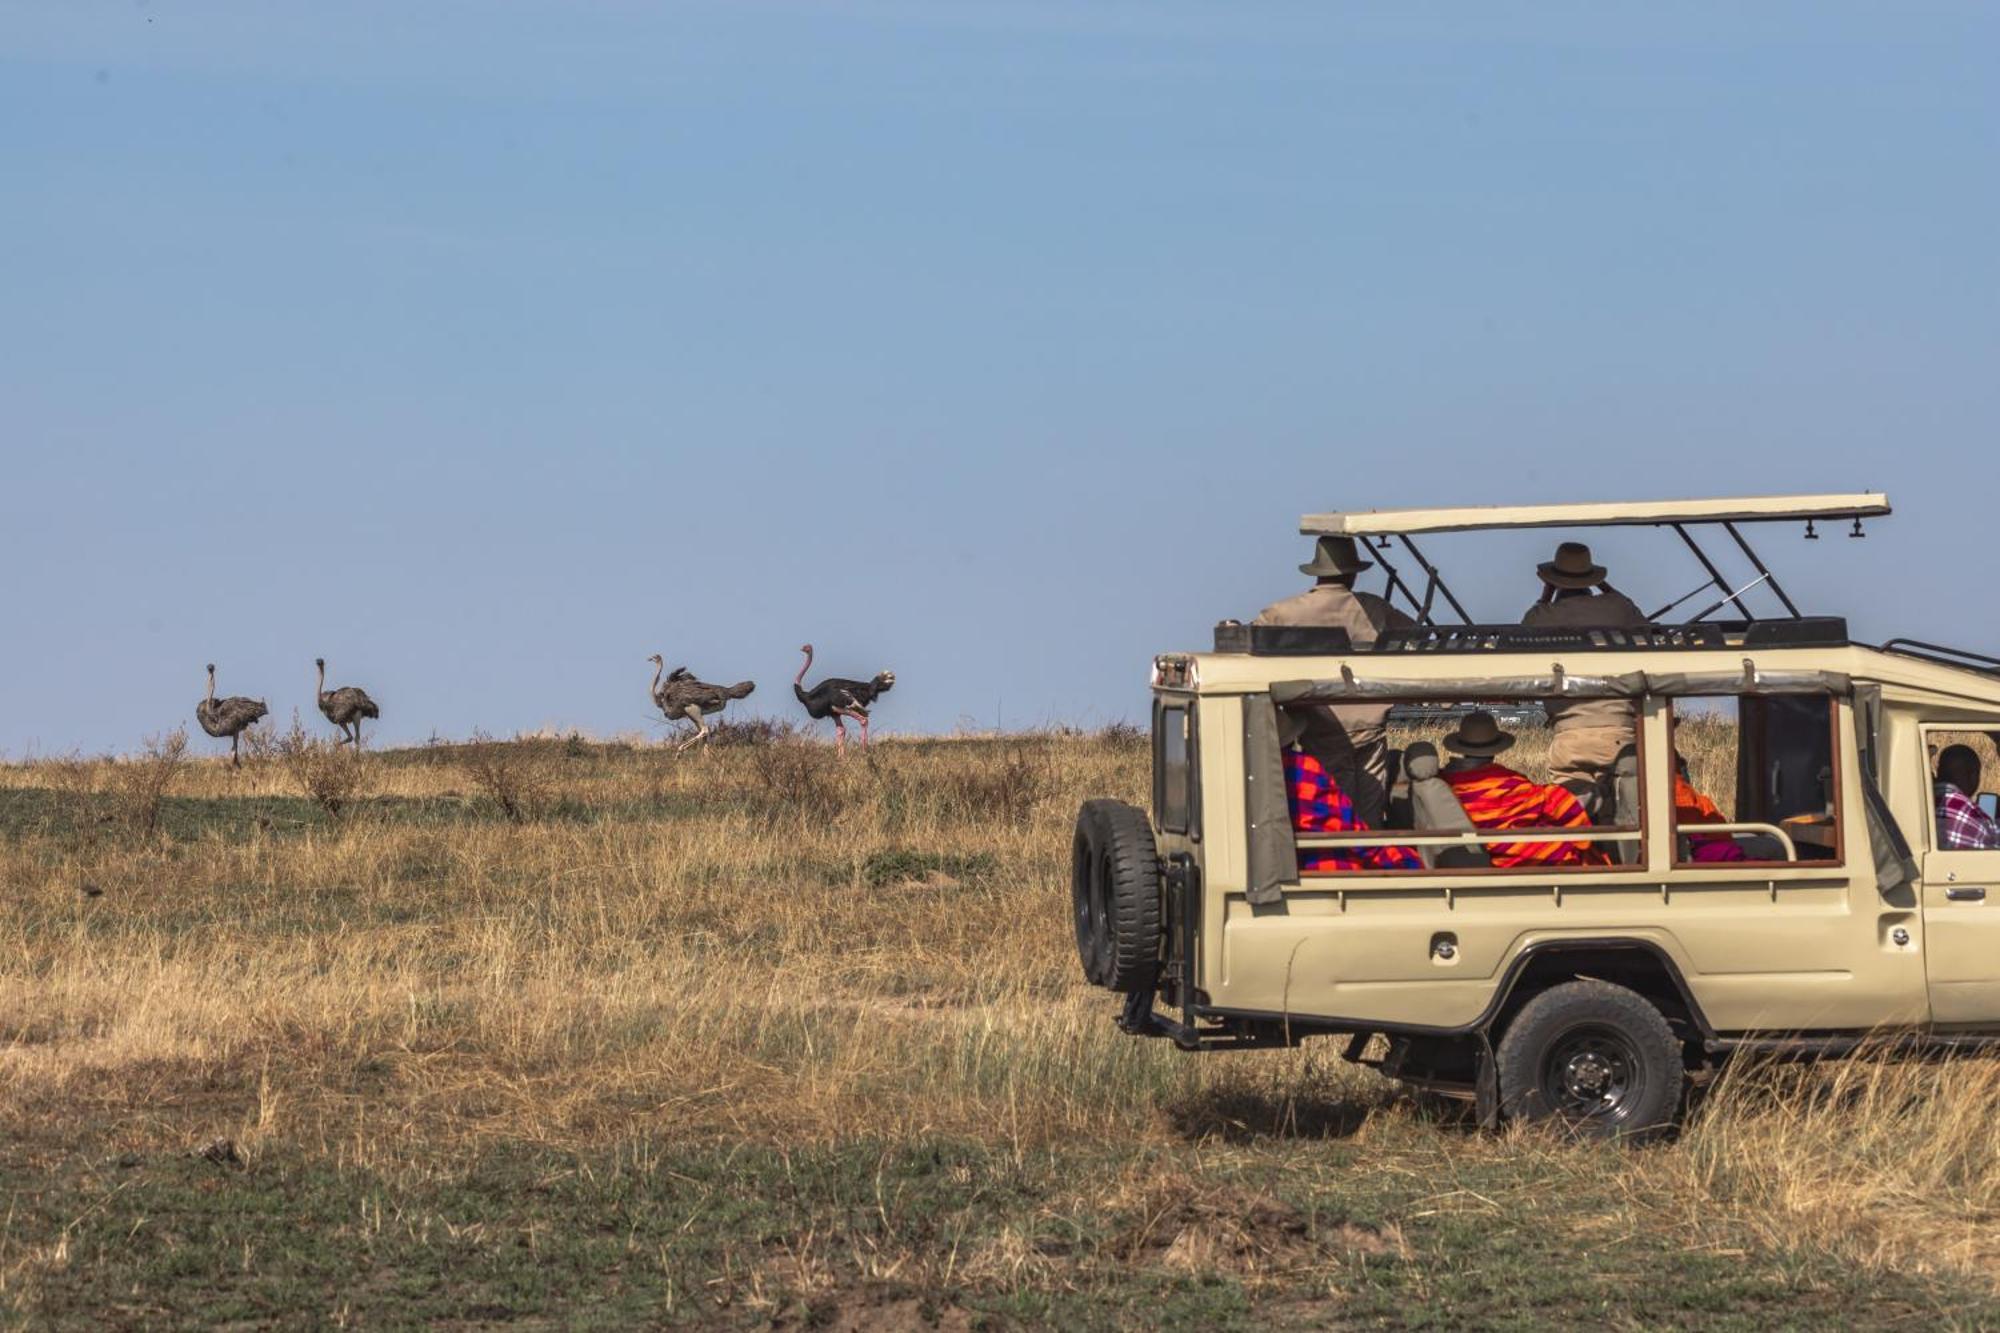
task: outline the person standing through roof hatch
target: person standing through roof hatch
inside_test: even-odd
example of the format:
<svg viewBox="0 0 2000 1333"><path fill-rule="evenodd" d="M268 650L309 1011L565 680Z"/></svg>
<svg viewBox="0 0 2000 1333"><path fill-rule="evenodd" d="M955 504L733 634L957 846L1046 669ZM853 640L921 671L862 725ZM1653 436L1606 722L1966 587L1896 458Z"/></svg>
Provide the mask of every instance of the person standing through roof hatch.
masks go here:
<svg viewBox="0 0 2000 1333"><path fill-rule="evenodd" d="M1299 567L1301 572L1317 579L1312 588L1264 608L1252 622L1257 625L1342 628L1356 649L1369 649L1384 630L1412 627L1414 621L1376 594L1354 590L1355 578L1374 564L1362 557L1353 538L1328 536L1318 538L1313 560ZM1352 802L1355 815L1371 828L1382 828L1388 800L1387 730L1388 704L1319 705L1312 709L1300 745L1322 765Z"/></svg>
<svg viewBox="0 0 2000 1333"><path fill-rule="evenodd" d="M1637 712L1631 701L1615 699L1548 701L1545 706L1554 732L1549 758L1549 781L1586 796L1586 805L1593 813L1602 808L1619 752L1636 741ZM1553 559L1537 566L1544 587L1542 598L1523 616L1523 625L1551 629L1621 629L1643 625L1646 618L1636 605L1608 583L1608 570L1594 562L1589 546L1579 542L1562 542Z"/></svg>

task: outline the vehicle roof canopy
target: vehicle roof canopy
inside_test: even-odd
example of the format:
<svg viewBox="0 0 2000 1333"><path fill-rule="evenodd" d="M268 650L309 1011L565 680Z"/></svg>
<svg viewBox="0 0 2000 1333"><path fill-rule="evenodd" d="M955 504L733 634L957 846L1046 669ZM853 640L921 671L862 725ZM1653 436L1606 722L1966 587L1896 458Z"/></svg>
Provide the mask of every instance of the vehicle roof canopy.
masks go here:
<svg viewBox="0 0 2000 1333"><path fill-rule="evenodd" d="M1654 502L1619 502L1381 510L1308 514L1301 519L1300 532L1313 536L1381 537L1407 534L1533 528L1697 524L1856 519L1889 515L1891 509L1885 493L1864 493L1707 499Z"/></svg>

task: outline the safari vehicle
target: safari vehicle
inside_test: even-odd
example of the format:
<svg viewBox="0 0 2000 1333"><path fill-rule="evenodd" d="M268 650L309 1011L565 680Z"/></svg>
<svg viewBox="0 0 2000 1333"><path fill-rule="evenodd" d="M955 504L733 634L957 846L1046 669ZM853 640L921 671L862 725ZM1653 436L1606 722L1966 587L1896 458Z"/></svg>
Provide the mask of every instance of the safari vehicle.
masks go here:
<svg viewBox="0 0 2000 1333"><path fill-rule="evenodd" d="M1345 1038L1345 1056L1415 1086L1475 1101L1481 1121L1550 1118L1605 1137L1654 1134L1678 1117L1690 1082L1743 1050L1839 1055L1883 1030L1949 1046L2000 1035L2000 851L1946 850L1937 832L1931 756L1944 742L2000 733L2000 659L1919 642L1854 643L1842 618L1801 614L1744 537L1750 525L1853 526L1891 511L1883 494L1308 515L1301 531L1361 540L1418 623L1357 651L1342 630L1220 625L1214 652L1160 654L1153 663L1153 811L1093 800L1079 814L1073 860L1075 931L1087 978L1127 997L1121 1027L1196 1051L1294 1045L1312 1035ZM1279 727L1282 711L1344 701L1532 712L1542 700L1628 699L1637 713L1637 752L1623 764L1615 803L1587 828L1498 834L1406 816L1375 832L1299 836L1288 809ZM1414 540L1430 532L1652 525L1678 535L1708 575L1718 604L1690 619L1623 630L1564 630L1472 623ZM1682 727L1721 735L1736 793L1697 833L1677 826L1673 762ZM1567 868L1465 865L1467 850L1528 839L1590 839L1609 863ZM1391 844L1418 850L1423 868L1301 874L1300 851ZM1733 588L1697 537L1725 535L1760 576ZM1410 744L1404 789L1426 788L1436 760ZM1737 860L1696 859L1697 838L1738 841ZM1781 612L1752 614L1752 590Z"/></svg>

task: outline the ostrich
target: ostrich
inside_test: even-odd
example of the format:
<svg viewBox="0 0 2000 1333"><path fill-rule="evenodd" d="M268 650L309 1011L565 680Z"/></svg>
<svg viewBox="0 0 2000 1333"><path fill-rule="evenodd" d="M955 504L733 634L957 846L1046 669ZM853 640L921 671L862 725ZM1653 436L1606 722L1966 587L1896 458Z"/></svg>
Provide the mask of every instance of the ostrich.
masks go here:
<svg viewBox="0 0 2000 1333"><path fill-rule="evenodd" d="M808 690L802 683L814 660L814 648L810 643L801 646L805 660L795 680L795 694L813 720L832 718L835 723L839 748L844 752L846 735L845 720L851 718L859 723L863 748L868 744L869 710L879 696L893 687L895 680L894 672L884 670L867 681L829 677Z"/></svg>
<svg viewBox="0 0 2000 1333"><path fill-rule="evenodd" d="M325 658L315 658L318 675L316 695L319 709L343 734L337 745L351 740L358 752L361 746L360 723L362 719L380 719L379 707L365 691L357 687L341 687L328 692L325 686Z"/></svg>
<svg viewBox="0 0 2000 1333"><path fill-rule="evenodd" d="M196 707L196 718L203 730L212 737L232 739L232 765L240 768L240 734L269 712L264 700L233 696L218 700L215 696L215 664L206 665L207 681L207 695Z"/></svg>
<svg viewBox="0 0 2000 1333"><path fill-rule="evenodd" d="M655 654L647 658L657 666L650 692L652 698L669 722L690 721L696 726L694 733L675 747L677 751L705 743L712 734L704 716L720 714L730 700L745 698L755 690L754 682L747 680L724 686L701 681L683 666L661 676L665 672L663 656Z"/></svg>

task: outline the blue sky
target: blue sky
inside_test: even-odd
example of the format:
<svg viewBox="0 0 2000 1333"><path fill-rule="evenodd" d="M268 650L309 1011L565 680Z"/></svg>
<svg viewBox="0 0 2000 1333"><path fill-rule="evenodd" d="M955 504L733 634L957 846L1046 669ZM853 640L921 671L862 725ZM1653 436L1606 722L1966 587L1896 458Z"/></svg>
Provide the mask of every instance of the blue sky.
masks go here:
<svg viewBox="0 0 2000 1333"><path fill-rule="evenodd" d="M1772 543L1795 593L1877 637L1903 632L2000 649L1990 588L2000 356L2000 10L1965 5L1393 5L972 2L597 4L14 0L0 7L0 387L9 651L0 654L0 751L122 748L187 719L212 659L225 687L310 713L313 656L382 700L384 740L571 724L601 733L649 727L647 653L761 685L752 703L782 713L803 639L839 674L899 673L878 720L900 731L1141 716L1148 658L1297 587L1300 512L1395 505L1886 488L1901 511L1864 542ZM1435 542L1482 614L1517 616L1551 533ZM1700 577L1667 537L1644 531L1601 543L1639 602L1664 603Z"/></svg>

